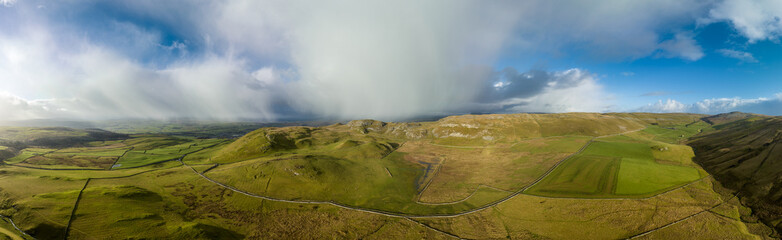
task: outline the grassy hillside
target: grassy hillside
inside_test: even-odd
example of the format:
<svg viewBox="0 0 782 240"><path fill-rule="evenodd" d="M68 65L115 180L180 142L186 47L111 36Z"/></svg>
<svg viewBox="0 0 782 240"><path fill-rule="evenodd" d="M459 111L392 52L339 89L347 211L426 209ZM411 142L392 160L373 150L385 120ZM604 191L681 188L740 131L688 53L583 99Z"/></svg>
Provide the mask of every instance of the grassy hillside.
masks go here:
<svg viewBox="0 0 782 240"><path fill-rule="evenodd" d="M558 182L557 176L565 177L573 186L559 185L582 192L573 197L647 197L672 189L705 176L692 162L686 146L674 144L670 136L685 134L689 136L702 132L709 125L699 120L703 115L681 114L615 114L571 113L557 114L470 115L448 117L435 122L411 123L388 123L370 120L362 120L322 127L263 128L250 133L216 150L208 150L185 158L185 162L219 164L207 171L206 176L251 193L284 199L296 199L316 201L334 201L354 206L406 214L455 213L494 202L524 189L564 158L578 151L595 137L608 136L592 143L576 157L565 162L528 193L540 194L548 183ZM625 133L624 139L610 136ZM590 185L594 190L584 190Z"/></svg>
<svg viewBox="0 0 782 240"><path fill-rule="evenodd" d="M739 239L765 238L774 233L764 225L753 221L753 214L692 161L693 149L681 143L688 138L721 131L722 125L713 126L701 119L706 116L690 114L594 113L451 116L434 122L400 123L360 120L320 127L263 127L236 139L210 139L154 134L131 135L124 139L84 142L74 146L7 147L19 154L0 165L0 215L7 216L25 232L39 239L108 239L119 238L152 239L166 238L183 239L445 239L460 238L560 239L575 236L592 239L616 239L641 235L668 238L688 238L706 236Z"/></svg>
<svg viewBox="0 0 782 240"><path fill-rule="evenodd" d="M779 145L782 140L782 119L778 117L773 117L743 114L731 114L717 119L732 119L716 126L716 131L693 138L689 143L697 152L695 160L727 186L741 193L743 201L749 204L765 222L782 231L782 202L782 151L782 145Z"/></svg>
<svg viewBox="0 0 782 240"><path fill-rule="evenodd" d="M607 198L628 197L639 197L652 196L694 181L708 175L691 162L692 155L680 152L690 150L685 146L668 144L653 140L670 134L657 130L655 135L628 133L630 134L595 139L582 151L555 168L547 177L526 192L543 196L568 197ZM667 131L677 131L671 129Z"/></svg>
<svg viewBox="0 0 782 240"><path fill-rule="evenodd" d="M14 155L9 156L4 162L18 166L51 169L76 169L95 170L133 168L178 159L186 154L199 151L227 141L223 139L197 139L182 137L175 137L155 135L135 135L127 139L111 141L98 141L85 143L78 147L52 148L27 147L20 150Z"/></svg>

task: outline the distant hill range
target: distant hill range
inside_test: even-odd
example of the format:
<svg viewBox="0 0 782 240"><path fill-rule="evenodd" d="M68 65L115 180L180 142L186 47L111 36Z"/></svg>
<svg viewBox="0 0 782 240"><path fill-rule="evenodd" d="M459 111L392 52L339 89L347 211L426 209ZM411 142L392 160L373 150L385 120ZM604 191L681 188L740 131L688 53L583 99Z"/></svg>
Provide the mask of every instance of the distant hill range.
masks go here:
<svg viewBox="0 0 782 240"><path fill-rule="evenodd" d="M303 126L323 126L332 124L336 121L302 121L268 122L242 121L232 122L214 121L191 119L178 119L164 120L142 119L126 119L95 121L86 121L51 119L33 119L35 120L15 121L0 121L0 127L56 128L89 129L100 129L117 133L126 134L134 134L147 133L210 138L233 138L241 136L256 129L266 127ZM0 133L0 139L3 139L2 133Z"/></svg>
<svg viewBox="0 0 782 240"><path fill-rule="evenodd" d="M81 143L97 141L117 140L127 138L129 135L116 133L100 129L91 128L79 129L64 127L0 127L0 143L5 146L27 145L53 147L66 147L79 145Z"/></svg>

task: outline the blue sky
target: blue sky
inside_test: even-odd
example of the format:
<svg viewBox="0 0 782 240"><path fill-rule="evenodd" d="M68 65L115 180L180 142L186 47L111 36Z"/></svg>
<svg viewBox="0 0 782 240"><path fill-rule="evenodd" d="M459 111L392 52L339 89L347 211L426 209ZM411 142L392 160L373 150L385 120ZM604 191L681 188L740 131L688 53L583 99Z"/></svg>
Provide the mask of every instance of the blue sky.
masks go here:
<svg viewBox="0 0 782 240"><path fill-rule="evenodd" d="M70 0L64 1L0 0L0 111L7 113L0 120L19 120L45 118L86 119L148 118L165 119L181 117L218 120L358 119L402 120L435 115L473 113L646 111L712 113L743 111L774 115L782 115L782 43L782 3L774 0L724 0L702 1L671 0L543 1L354 1L342 0L310 2L300 1L110 1Z"/></svg>

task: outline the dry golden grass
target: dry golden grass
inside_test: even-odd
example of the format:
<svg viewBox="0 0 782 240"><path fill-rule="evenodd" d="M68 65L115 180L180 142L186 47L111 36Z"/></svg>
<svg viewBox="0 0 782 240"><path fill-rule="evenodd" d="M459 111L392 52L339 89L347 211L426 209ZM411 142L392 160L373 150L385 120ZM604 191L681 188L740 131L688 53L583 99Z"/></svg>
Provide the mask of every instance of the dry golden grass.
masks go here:
<svg viewBox="0 0 782 240"><path fill-rule="evenodd" d="M711 181L705 180L653 198L636 200L624 199L600 200L550 198L520 195L494 207L472 214L451 218L430 218L421 220L443 230L465 238L536 238L570 239L576 236L582 239L616 239L629 237L642 232L660 227L704 210L723 201L722 196L713 192ZM733 229L709 229L710 233L717 235L724 231L733 231ZM714 219L706 219L707 224L714 224Z"/></svg>
<svg viewBox="0 0 782 240"><path fill-rule="evenodd" d="M638 239L760 239L762 237L748 233L747 227L739 221L734 220L717 215L710 212L704 212L686 220L637 238Z"/></svg>
<svg viewBox="0 0 782 240"><path fill-rule="evenodd" d="M505 147L477 148L449 147L429 144L423 141L408 142L397 151L407 153L405 159L414 163L418 163L425 167L427 163L432 165L429 170L420 181L420 201L430 203L452 202L464 199L472 194L482 185L509 191L516 191L531 183L559 161L576 151L587 142L588 137L558 137L552 138L529 139L518 143L511 148Z"/></svg>

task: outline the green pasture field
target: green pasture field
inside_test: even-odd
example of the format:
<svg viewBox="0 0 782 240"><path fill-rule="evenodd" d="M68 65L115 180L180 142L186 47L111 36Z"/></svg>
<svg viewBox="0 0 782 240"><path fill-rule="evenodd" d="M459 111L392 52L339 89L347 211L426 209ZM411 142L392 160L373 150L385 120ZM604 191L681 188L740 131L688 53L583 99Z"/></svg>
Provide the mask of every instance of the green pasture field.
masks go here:
<svg viewBox="0 0 782 240"><path fill-rule="evenodd" d="M31 157L38 155L43 155L43 154L55 151L56 149L31 148L26 148L21 151L18 155L6 160L5 162L10 163L19 163Z"/></svg>
<svg viewBox="0 0 782 240"><path fill-rule="evenodd" d="M70 148L62 149L55 151L49 154L56 154L76 156L76 155L83 156L116 156L116 157L120 156L131 148L124 146L119 147L111 148Z"/></svg>
<svg viewBox="0 0 782 240"><path fill-rule="evenodd" d="M120 149L116 150L108 149L101 149L98 151L89 151L64 149L64 151L54 151L27 158L19 164L22 165L49 168L70 168L93 169L107 169L128 149Z"/></svg>
<svg viewBox="0 0 782 240"><path fill-rule="evenodd" d="M91 147L102 147L116 145L120 144L123 145L124 140L116 140L112 141L96 141L87 143L88 146Z"/></svg>
<svg viewBox="0 0 782 240"><path fill-rule="evenodd" d="M658 126L652 125L643 130L643 132L649 133L655 136L654 139L655 140L668 143L672 143L676 144L702 132L706 132L714 130L712 126L704 121L700 121L690 124L680 125Z"/></svg>
<svg viewBox="0 0 782 240"><path fill-rule="evenodd" d="M210 147L223 141L219 139L181 139L155 137L151 138L144 138L137 140L124 142L134 147L134 149L129 151L116 162L112 169L132 168L156 163L164 161L179 159L186 154L199 151L205 148ZM151 149L151 147L158 147Z"/></svg>
<svg viewBox="0 0 782 240"><path fill-rule="evenodd" d="M175 154L163 155L147 154L142 151L130 151L113 165L112 169L130 168L147 165L169 160L173 160L177 159L183 155Z"/></svg>
<svg viewBox="0 0 782 240"><path fill-rule="evenodd" d="M619 195L647 195L651 193L659 192L694 181L702 177L698 169L690 167L661 164L647 159L623 158L621 162L617 184L614 194Z"/></svg>
<svg viewBox="0 0 782 240"><path fill-rule="evenodd" d="M68 168L79 169L112 169L131 168L179 158L185 154L198 151L225 141L220 139L199 139L149 135L137 135L130 139L120 141L98 142L89 143L90 147L77 147L57 149L25 148L18 155L6 160L6 163L17 164L36 167L64 169Z"/></svg>
<svg viewBox="0 0 782 240"><path fill-rule="evenodd" d="M172 146L181 144L185 144L191 140L183 138L164 136L152 135L133 135L131 139L125 140L123 143L126 145L133 146L135 150L153 150Z"/></svg>
<svg viewBox="0 0 782 240"><path fill-rule="evenodd" d="M198 164L217 163L216 161L212 161L212 157L219 151L225 147L233 141L228 140L224 140L213 147L204 149L199 151L188 154L183 160L185 162L189 164Z"/></svg>
<svg viewBox="0 0 782 240"><path fill-rule="evenodd" d="M622 135L598 139L590 144L584 151L560 165L540 182L526 191L530 194L545 196L569 197L604 198L621 197L647 197L682 185L696 180L707 175L691 163L692 151L688 146L669 144L648 139Z"/></svg>
<svg viewBox="0 0 782 240"><path fill-rule="evenodd" d="M653 159L653 155L648 144L619 142L605 142L601 140L597 140L590 144L581 154L583 155L604 156L626 158L649 159Z"/></svg>
<svg viewBox="0 0 782 240"><path fill-rule="evenodd" d="M564 163L559 166L541 181L525 192L531 194L545 196L570 197L574 196L579 197L607 197L613 194L616 177L621 159L614 157L587 155L580 155L569 159Z"/></svg>

